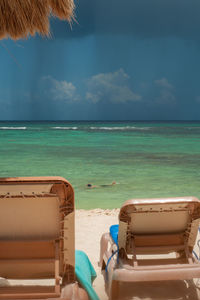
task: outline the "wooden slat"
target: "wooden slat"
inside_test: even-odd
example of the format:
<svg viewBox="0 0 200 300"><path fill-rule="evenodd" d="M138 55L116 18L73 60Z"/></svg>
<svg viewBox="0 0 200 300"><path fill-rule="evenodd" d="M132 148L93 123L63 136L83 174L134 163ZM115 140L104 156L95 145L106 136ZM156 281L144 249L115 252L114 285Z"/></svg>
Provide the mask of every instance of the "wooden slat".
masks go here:
<svg viewBox="0 0 200 300"><path fill-rule="evenodd" d="M136 254L147 254L158 253L175 252L186 249L185 248L184 245L171 245L167 246L159 246L137 247L135 248Z"/></svg>
<svg viewBox="0 0 200 300"><path fill-rule="evenodd" d="M138 265L140 266L144 266L151 265L149 266L156 265L174 265L183 264L187 264L188 261L185 259L169 258L162 258L158 259L160 258L150 259L151 258L147 259L138 259L137 262L138 260Z"/></svg>
<svg viewBox="0 0 200 300"><path fill-rule="evenodd" d="M0 241L0 259L20 259L39 258L55 258L55 241Z"/></svg>
<svg viewBox="0 0 200 300"><path fill-rule="evenodd" d="M170 265L172 264L160 265L154 265L140 266L132 267L132 270L160 270L167 269L165 270L170 269L180 269L199 268L200 270L200 264L195 264L196 263L192 264L174 264Z"/></svg>
<svg viewBox="0 0 200 300"><path fill-rule="evenodd" d="M57 297L58 298L60 297L60 293L55 293L54 288L54 286L8 286L4 287L0 287L0 299L38 299L55 298Z"/></svg>
<svg viewBox="0 0 200 300"><path fill-rule="evenodd" d="M60 294L52 293L32 293L24 294L26 293L22 294L19 293L15 294L0 294L0 299L6 299L4 300L9 299L40 299L55 298L59 298L60 296Z"/></svg>
<svg viewBox="0 0 200 300"><path fill-rule="evenodd" d="M184 238L183 233L179 233L181 234L164 234L142 235L134 235L134 239L135 245L136 247L141 246L158 246L177 245L183 245L184 243Z"/></svg>
<svg viewBox="0 0 200 300"><path fill-rule="evenodd" d="M19 258L21 259L0 259L0 264L17 263L21 263L19 262L24 263L30 264L39 263L55 263L55 259L47 258L35 258L23 259Z"/></svg>

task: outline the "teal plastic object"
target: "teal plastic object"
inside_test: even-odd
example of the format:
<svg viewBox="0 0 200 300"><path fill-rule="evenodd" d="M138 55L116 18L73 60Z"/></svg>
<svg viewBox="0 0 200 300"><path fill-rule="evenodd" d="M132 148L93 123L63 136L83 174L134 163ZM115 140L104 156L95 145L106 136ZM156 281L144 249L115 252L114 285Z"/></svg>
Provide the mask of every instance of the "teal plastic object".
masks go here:
<svg viewBox="0 0 200 300"><path fill-rule="evenodd" d="M110 234L115 244L118 246L118 237L119 225L112 225L110 228Z"/></svg>
<svg viewBox="0 0 200 300"><path fill-rule="evenodd" d="M112 258L116 253L117 255L117 263L119 263L119 253L118 238L119 225L117 224L118 225L114 225L110 226L110 234L114 242L117 246L117 250L113 252L111 256L109 258L107 262L105 270L106 272L106 278L108 281L108 266Z"/></svg>
<svg viewBox="0 0 200 300"><path fill-rule="evenodd" d="M75 271L76 277L78 281L87 292L90 299L91 300L100 300L98 296L92 286L92 284L94 280L97 276L95 271L88 257L83 251L77 250L75 252Z"/></svg>

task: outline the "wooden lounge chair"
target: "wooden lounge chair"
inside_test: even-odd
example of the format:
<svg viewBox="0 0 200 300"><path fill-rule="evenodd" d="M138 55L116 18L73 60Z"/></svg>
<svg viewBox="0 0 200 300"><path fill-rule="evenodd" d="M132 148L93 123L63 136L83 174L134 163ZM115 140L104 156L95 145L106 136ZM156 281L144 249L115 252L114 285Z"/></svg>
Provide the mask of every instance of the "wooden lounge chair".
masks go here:
<svg viewBox="0 0 200 300"><path fill-rule="evenodd" d="M0 299L43 299L54 298L73 299L69 294L71 289L76 280L75 275L75 249L74 226L74 193L71 184L63 178L59 177L32 177L28 178L0 178L0 277L17 280L26 279L32 280L39 279L55 279L55 285L51 286L40 286L28 285L6 286L0 287ZM81 299L88 299L87 294L84 290L80 289L80 291L83 295ZM61 289L65 287L64 297L61 297ZM66 286L71 288L66 292Z"/></svg>
<svg viewBox="0 0 200 300"><path fill-rule="evenodd" d="M125 202L120 211L119 216L119 220L118 237L114 236L112 238L110 233L106 233L101 237L100 265L102 269L106 269L109 294L109 299L116 299L119 292L119 282L131 282L177 280L187 280L200 277L200 265L198 260L192 253L197 235L200 218L200 202L197 198L191 197L184 197L182 198L156 199L130 200Z"/></svg>

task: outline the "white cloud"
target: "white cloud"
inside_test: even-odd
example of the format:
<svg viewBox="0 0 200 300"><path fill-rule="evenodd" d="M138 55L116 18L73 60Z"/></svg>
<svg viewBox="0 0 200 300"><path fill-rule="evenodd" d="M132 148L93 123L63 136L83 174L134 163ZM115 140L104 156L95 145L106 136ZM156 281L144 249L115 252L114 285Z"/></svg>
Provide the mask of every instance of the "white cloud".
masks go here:
<svg viewBox="0 0 200 300"><path fill-rule="evenodd" d="M86 94L86 99L94 103L96 103L103 100L108 101L115 103L122 103L130 101L140 101L142 97L132 91L128 84L129 78L129 76L125 73L123 69L119 69L118 71L111 73L101 73L93 76L89 79L87 81L87 86L88 90Z"/></svg>
<svg viewBox="0 0 200 300"><path fill-rule="evenodd" d="M176 98L174 94L174 88L172 84L170 84L166 78L161 78L163 79L155 80L154 83L158 88L158 97L157 95L155 99L156 103L157 103L164 104L162 103L171 104L175 104L176 102Z"/></svg>
<svg viewBox="0 0 200 300"><path fill-rule="evenodd" d="M64 81L66 80L60 81L59 81L55 79L50 76L44 76L46 77L42 77L42 80L47 82L48 84L48 89L49 89L47 93L50 94L51 98L52 98L55 100L71 101L75 101L79 100L79 95L77 94L76 87L70 82Z"/></svg>
<svg viewBox="0 0 200 300"><path fill-rule="evenodd" d="M173 87L168 81L166 78L161 78L163 79L155 80L154 82L157 86L168 89L173 89Z"/></svg>

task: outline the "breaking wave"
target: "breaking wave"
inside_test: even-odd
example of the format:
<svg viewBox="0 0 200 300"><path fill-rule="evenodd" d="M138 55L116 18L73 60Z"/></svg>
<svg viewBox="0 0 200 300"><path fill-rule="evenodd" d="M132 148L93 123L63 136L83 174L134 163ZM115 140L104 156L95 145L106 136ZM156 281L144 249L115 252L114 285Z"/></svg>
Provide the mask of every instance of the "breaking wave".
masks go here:
<svg viewBox="0 0 200 300"><path fill-rule="evenodd" d="M127 126L123 127L90 127L91 130L111 130L109 131L116 130L131 130L129 131L134 130L148 130L151 128L149 127L138 127L130 126Z"/></svg>
<svg viewBox="0 0 200 300"><path fill-rule="evenodd" d="M25 130L28 128L26 127L0 127L0 130Z"/></svg>
<svg viewBox="0 0 200 300"><path fill-rule="evenodd" d="M76 130L79 128L77 127L51 127L52 129L59 130Z"/></svg>

